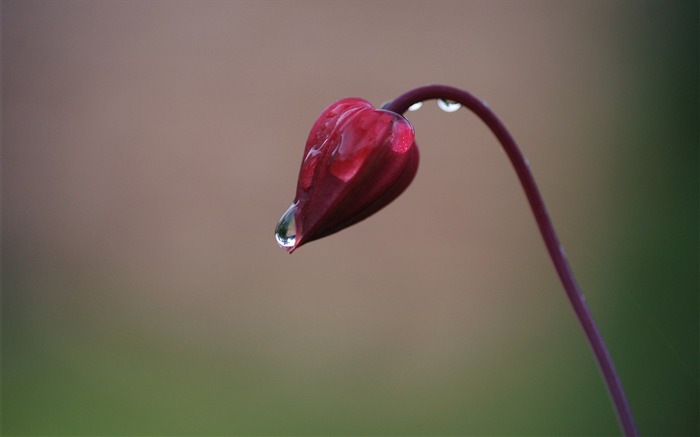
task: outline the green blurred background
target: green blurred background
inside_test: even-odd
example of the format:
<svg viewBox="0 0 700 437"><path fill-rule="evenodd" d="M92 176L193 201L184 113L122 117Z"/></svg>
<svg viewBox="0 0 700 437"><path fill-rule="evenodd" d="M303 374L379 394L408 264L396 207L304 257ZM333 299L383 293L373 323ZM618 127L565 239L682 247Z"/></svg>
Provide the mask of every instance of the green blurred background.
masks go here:
<svg viewBox="0 0 700 437"><path fill-rule="evenodd" d="M252 2L2 1L3 222L2 231L2 434L14 435L617 435L616 420L593 358L550 265L517 180L491 134L468 112L442 113L431 102L411 115L422 154L421 169L412 187L385 211L337 235L305 246L292 256L277 248L271 230L292 199L305 138L317 115L332 101L353 95L380 104L415 86L433 82L466 88L488 101L517 138L530 162L580 283L615 360L643 435L698 435L698 401L698 3L694 1L536 2Z"/></svg>

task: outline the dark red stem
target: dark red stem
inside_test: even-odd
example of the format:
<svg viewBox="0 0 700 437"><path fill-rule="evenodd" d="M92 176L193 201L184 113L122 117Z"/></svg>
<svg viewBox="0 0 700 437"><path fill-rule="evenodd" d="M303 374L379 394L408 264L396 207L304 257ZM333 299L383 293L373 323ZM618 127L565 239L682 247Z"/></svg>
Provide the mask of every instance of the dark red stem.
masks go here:
<svg viewBox="0 0 700 437"><path fill-rule="evenodd" d="M384 105L383 109L402 114L413 104L432 99L445 99L458 102L475 113L493 132L501 144L513 165L523 187L550 256L570 302L592 348L611 397L624 435L630 437L636 437L638 434L632 413L612 360L601 335L585 302L585 298L575 280L573 274L545 207L544 202L530 170L529 165L513 138L503 124L489 108L487 104L470 93L456 88L442 85L429 85L409 91Z"/></svg>

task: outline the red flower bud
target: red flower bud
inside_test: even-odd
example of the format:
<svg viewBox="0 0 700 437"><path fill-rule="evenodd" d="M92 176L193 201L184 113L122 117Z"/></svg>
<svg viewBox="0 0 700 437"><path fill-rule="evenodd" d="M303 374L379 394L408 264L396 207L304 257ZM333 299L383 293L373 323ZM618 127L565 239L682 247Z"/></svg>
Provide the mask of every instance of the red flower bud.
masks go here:
<svg viewBox="0 0 700 437"><path fill-rule="evenodd" d="M392 201L406 189L416 174L419 158L412 125L403 116L386 110L376 109L367 101L356 98L347 98L334 103L322 113L312 128L307 141L298 180L295 200L277 225L276 236L279 244L291 252L301 245L339 231L368 217Z"/></svg>

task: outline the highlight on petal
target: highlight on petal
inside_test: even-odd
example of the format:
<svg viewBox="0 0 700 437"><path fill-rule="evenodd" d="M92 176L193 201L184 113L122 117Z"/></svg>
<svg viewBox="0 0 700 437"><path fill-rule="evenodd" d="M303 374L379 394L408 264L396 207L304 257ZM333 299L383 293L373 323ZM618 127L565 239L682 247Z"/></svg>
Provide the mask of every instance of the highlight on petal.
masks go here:
<svg viewBox="0 0 700 437"><path fill-rule="evenodd" d="M291 207L285 212L276 228L277 242L290 253L303 244L339 231L366 218L391 202L406 189L416 174L419 158L418 149L414 139L414 129L405 117L392 112L375 108L367 101L357 98L347 98L334 103L324 110L312 127L305 147L297 184L296 195Z"/></svg>

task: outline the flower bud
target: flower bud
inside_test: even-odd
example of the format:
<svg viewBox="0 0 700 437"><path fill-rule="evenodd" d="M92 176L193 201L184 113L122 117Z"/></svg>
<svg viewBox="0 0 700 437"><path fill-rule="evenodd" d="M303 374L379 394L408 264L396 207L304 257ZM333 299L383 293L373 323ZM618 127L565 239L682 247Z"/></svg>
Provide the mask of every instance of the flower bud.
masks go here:
<svg viewBox="0 0 700 437"><path fill-rule="evenodd" d="M375 108L367 101L356 98L347 98L334 103L322 113L311 129L305 148L294 201L277 226L276 233L278 242L290 252L303 244L339 231L368 217L392 201L406 189L416 174L419 158L418 149L414 141L414 130L408 120L399 114Z"/></svg>

